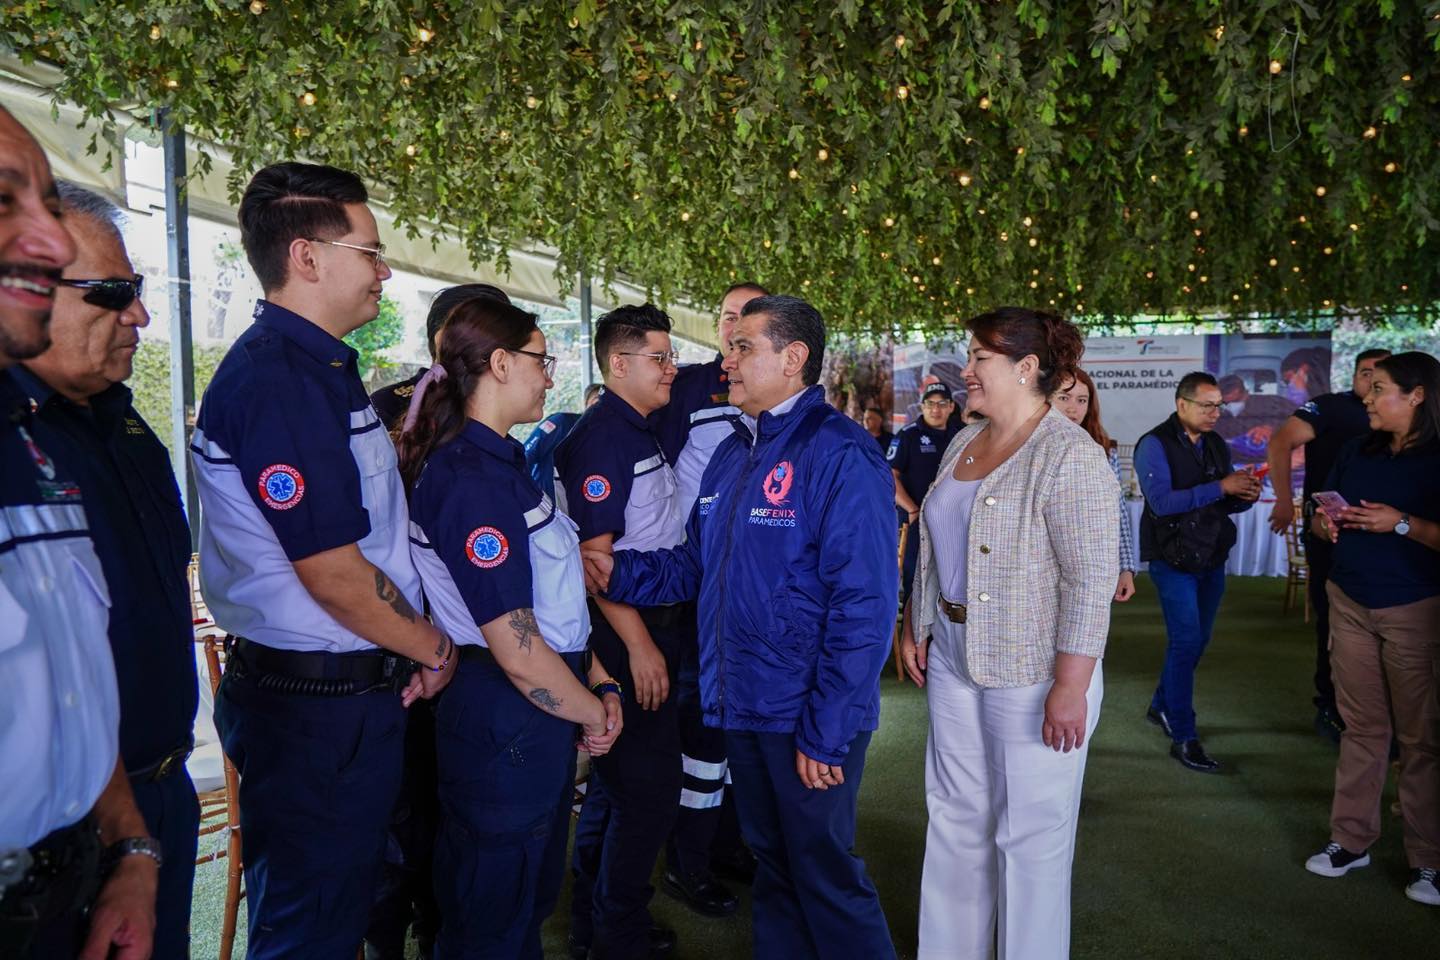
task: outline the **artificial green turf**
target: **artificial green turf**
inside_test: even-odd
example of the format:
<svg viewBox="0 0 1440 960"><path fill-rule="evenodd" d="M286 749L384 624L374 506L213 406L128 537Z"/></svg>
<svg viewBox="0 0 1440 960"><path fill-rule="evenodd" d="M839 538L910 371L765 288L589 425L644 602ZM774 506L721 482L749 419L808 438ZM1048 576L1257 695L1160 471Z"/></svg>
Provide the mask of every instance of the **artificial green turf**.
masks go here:
<svg viewBox="0 0 1440 960"><path fill-rule="evenodd" d="M1384 835L1372 852L1372 866L1335 880L1311 876L1301 865L1326 842L1335 750L1312 730L1313 633L1297 614L1281 617L1281 581L1267 578L1231 578L1212 646L1198 670L1196 703L1202 739L1226 769L1216 776L1188 772L1168 756L1168 741L1143 718L1163 655L1164 629L1149 581L1142 576L1135 600L1117 607L1105 667L1105 702L1088 764L1075 867L1072 956L1078 960L1233 960L1369 960L1440 957L1440 909L1413 904L1402 896L1406 872L1398 819L1388 813L1394 786L1385 797ZM884 678L882 724L870 748L862 790L857 845L879 890L900 958L914 957L925 825L923 762L927 720L923 696L912 685L897 683L892 670ZM718 921L696 917L658 893L652 911L681 936L676 960L730 960L751 955L747 900L736 917ZM194 957L215 957L224 868L202 867L196 884ZM563 958L569 889L546 929L547 957ZM849 958L841 943L828 956Z"/></svg>

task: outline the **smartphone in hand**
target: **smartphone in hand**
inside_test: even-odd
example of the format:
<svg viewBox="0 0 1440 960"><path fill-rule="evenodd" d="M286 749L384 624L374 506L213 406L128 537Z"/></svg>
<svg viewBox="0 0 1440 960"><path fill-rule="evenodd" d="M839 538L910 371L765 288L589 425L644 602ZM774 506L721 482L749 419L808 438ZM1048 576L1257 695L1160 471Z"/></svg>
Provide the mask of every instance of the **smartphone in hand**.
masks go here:
<svg viewBox="0 0 1440 960"><path fill-rule="evenodd" d="M1312 499L1320 511L1324 513L1333 528L1339 530L1341 513L1350 506L1340 493L1333 491L1320 491L1312 494Z"/></svg>

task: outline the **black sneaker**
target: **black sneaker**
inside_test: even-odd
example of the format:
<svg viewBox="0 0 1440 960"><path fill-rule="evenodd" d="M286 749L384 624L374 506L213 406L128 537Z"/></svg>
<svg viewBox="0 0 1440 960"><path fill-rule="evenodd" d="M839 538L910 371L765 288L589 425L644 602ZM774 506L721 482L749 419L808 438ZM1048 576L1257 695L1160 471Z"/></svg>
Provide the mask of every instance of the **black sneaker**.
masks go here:
<svg viewBox="0 0 1440 960"><path fill-rule="evenodd" d="M1405 889L1406 896L1411 900L1424 904L1435 906L1440 906L1440 882L1436 879L1440 876L1435 868L1417 868L1410 871L1410 881Z"/></svg>
<svg viewBox="0 0 1440 960"><path fill-rule="evenodd" d="M1171 755L1187 768L1198 772L1213 773L1219 771L1220 763L1209 756L1198 739L1191 739L1181 743L1173 743L1170 751Z"/></svg>
<svg viewBox="0 0 1440 960"><path fill-rule="evenodd" d="M1305 863L1305 867L1308 871L1321 876L1333 878L1342 876L1350 870L1368 866L1370 862L1368 850L1357 853L1349 852L1338 843L1329 842L1322 851L1310 857Z"/></svg>
<svg viewBox="0 0 1440 960"><path fill-rule="evenodd" d="M1168 714L1164 711L1151 706L1146 710L1146 719L1151 723L1160 727L1167 737L1173 738L1171 726L1169 721Z"/></svg>

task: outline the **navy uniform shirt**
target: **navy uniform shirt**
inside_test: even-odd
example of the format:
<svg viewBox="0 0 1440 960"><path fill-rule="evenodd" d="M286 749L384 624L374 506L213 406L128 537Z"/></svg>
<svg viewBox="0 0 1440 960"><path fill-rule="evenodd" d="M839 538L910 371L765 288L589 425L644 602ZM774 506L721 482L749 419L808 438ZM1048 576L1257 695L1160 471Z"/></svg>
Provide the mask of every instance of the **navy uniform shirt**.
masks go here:
<svg viewBox="0 0 1440 960"><path fill-rule="evenodd" d="M0 370L0 852L32 845L54 831L73 824L90 811L115 769L120 711L112 654L107 639L109 593L87 529L86 508L75 473L36 440L37 427L28 399L7 370Z"/></svg>
<svg viewBox="0 0 1440 960"><path fill-rule="evenodd" d="M200 570L203 592L216 623L228 632L280 649L337 653L378 650L373 644L346 628L318 605L297 577L292 562L348 544L356 544L366 559L387 576L414 607L420 604L419 580L409 553L409 518L394 448L366 394L357 370L355 351L314 324L282 307L260 300L255 311L256 320L227 352L205 393L191 445L201 503Z"/></svg>
<svg viewBox="0 0 1440 960"><path fill-rule="evenodd" d="M1343 529L1335 546L1330 580L1358 604L1371 609L1398 606L1440 595L1440 553L1411 538L1387 531ZM1387 450L1370 453L1362 451L1366 436L1353 438L1343 445L1321 489L1338 491L1350 505L1360 506L1361 500L1384 504L1411 516L1440 522L1440 444L1432 443L1425 449L1396 456Z"/></svg>
<svg viewBox="0 0 1440 960"><path fill-rule="evenodd" d="M400 382L379 388L370 397L373 406L386 430L392 429L402 421L408 409L416 387L427 370L423 369L410 377Z"/></svg>
<svg viewBox="0 0 1440 960"><path fill-rule="evenodd" d="M891 468L899 473L901 487L918 506L922 502L937 474L943 453L958 429L948 425L938 430L932 428L922 419L907 425L896 434L889 446L886 456Z"/></svg>
<svg viewBox="0 0 1440 960"><path fill-rule="evenodd" d="M435 450L426 462L411 494L411 548L435 622L457 643L488 646L479 627L517 609L532 608L544 641L559 654L584 651L590 627L576 525L534 486L528 474L520 444L471 419L456 438Z"/></svg>
<svg viewBox="0 0 1440 960"><path fill-rule="evenodd" d="M1303 496L1308 505L1310 494L1328 488L1323 485L1335 464L1341 448L1350 440L1370 432L1369 419L1362 399L1351 390L1320 395L1297 409L1293 415L1310 425L1315 433L1315 438L1304 445L1305 471L1303 485Z"/></svg>
<svg viewBox="0 0 1440 960"><path fill-rule="evenodd" d="M91 534L112 598L108 630L122 702L120 752L127 770L136 771L152 765L189 742L199 701L188 573L191 537L167 450L133 407L130 389L116 383L82 406L71 402L22 366L12 374L31 399L37 440L77 468Z"/></svg>
<svg viewBox="0 0 1440 960"><path fill-rule="evenodd" d="M613 391L608 390L588 409L557 453L556 463L567 513L577 522L581 542L609 533L614 535L614 549L652 550L674 546L684 538L684 518L678 511L678 486L672 469L663 452L655 431L656 417L643 417Z"/></svg>
<svg viewBox="0 0 1440 960"><path fill-rule="evenodd" d="M657 431L664 454L674 466L679 492L678 506L682 519L687 518L698 495L703 474L719 444L734 433L734 425L742 419L741 411L730 403L728 376L721 366L722 358L718 356L710 362L684 366L678 371L671 389L670 402L658 412Z"/></svg>
<svg viewBox="0 0 1440 960"><path fill-rule="evenodd" d="M546 417L534 428L524 444L524 456L532 482L546 495L554 499L554 466L555 454L559 446L568 435L580 418L580 414L568 412L559 412Z"/></svg>

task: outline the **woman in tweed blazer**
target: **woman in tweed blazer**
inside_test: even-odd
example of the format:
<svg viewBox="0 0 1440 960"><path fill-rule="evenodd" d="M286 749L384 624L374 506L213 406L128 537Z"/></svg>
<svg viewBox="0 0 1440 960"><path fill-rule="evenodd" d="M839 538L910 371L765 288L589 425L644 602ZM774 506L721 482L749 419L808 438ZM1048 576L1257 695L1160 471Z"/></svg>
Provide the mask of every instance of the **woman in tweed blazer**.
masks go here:
<svg viewBox="0 0 1440 960"><path fill-rule="evenodd" d="M919 569L904 620L902 655L911 678L928 689L930 728L926 768L928 826L920 912L919 958L985 960L998 943L998 960L1062 960L1069 952L1070 881L1076 823L1088 741L1098 719L1102 690L1101 666L1118 572L1118 486L1099 445L1047 401L1057 384L1073 378L1084 344L1073 325L1049 313L1004 307L967 323L972 336L964 375L971 407L989 418L960 432L950 444L921 510Z"/></svg>

